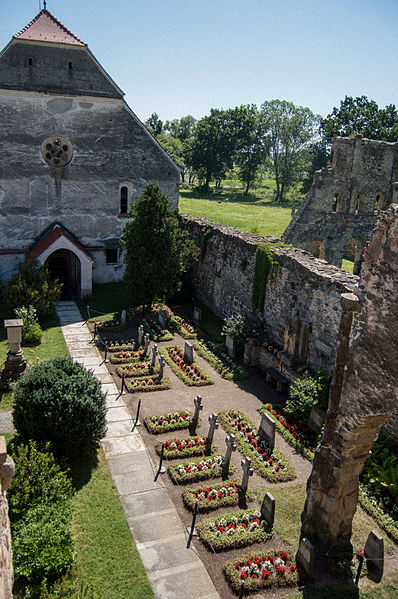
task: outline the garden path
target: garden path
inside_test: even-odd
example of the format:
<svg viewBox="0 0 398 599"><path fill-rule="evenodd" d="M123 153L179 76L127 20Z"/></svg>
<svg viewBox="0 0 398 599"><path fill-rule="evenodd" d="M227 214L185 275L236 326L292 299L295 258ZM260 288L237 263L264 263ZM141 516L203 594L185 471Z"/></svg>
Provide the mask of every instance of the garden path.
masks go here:
<svg viewBox="0 0 398 599"><path fill-rule="evenodd" d="M94 373L101 383L102 389L107 395L107 433L102 442L115 486L126 514L129 525L155 595L159 599L219 599L219 595L202 562L193 548L186 549L187 533L166 490L161 482L154 481L156 470L138 431L134 426L122 396L119 392L97 348L92 342L92 337L74 301L59 302L56 310L65 340L72 358Z"/></svg>

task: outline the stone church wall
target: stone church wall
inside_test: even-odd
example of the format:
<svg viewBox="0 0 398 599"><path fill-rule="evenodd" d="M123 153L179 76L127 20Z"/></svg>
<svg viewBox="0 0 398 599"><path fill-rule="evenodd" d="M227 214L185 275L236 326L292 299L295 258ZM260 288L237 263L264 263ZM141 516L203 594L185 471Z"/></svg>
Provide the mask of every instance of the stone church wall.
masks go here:
<svg viewBox="0 0 398 599"><path fill-rule="evenodd" d="M398 177L398 143L390 143L365 139L358 135L347 138L335 137L333 145L333 164L331 169L323 169L315 174L313 185L283 235L283 240L308 251L325 260L340 267L344 257L354 261L354 272L358 274L361 266L364 247L369 240L380 211L385 209L394 199Z"/></svg>
<svg viewBox="0 0 398 599"><path fill-rule="evenodd" d="M12 599L13 573L11 535L10 524L8 514L8 504L6 496L6 492L9 487L14 471L14 464L11 458L7 454L6 445L4 436L0 436L0 599Z"/></svg>
<svg viewBox="0 0 398 599"><path fill-rule="evenodd" d="M246 314L263 323L268 340L277 344L281 349L284 345L285 328L291 320L298 320L306 330L308 339L307 364L331 371L334 363L336 342L341 313L340 294L356 291L358 278L314 257L301 249L282 247L278 239L256 237L225 226L215 224L204 218L190 216L182 218L183 224L201 249L201 258L194 268L192 277L197 297L222 318L239 313ZM280 265L278 275L268 282L264 310L260 313L252 308L252 300L256 249L258 243L269 242Z"/></svg>
<svg viewBox="0 0 398 599"><path fill-rule="evenodd" d="M105 264L105 249L117 247L126 220L120 213L120 186L127 186L129 203L137 200L149 182L158 183L175 209L178 204L179 174L177 169L122 100L112 99L57 97L30 92L3 91L0 96L0 121L2 125L0 152L0 255L2 283L6 281L15 267L16 255L8 252L19 252L21 256L46 229L56 222L71 232L96 260L93 272L93 282L103 282L122 279L121 259L117 265ZM62 169L56 169L44 160L42 147L45 139L58 134L72 143L72 160Z"/></svg>

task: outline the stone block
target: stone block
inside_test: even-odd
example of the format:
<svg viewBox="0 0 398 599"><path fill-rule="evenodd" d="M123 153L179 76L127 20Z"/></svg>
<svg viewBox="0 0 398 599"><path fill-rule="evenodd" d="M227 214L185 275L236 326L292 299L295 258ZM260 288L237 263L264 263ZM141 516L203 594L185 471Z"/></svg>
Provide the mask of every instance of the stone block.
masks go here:
<svg viewBox="0 0 398 599"><path fill-rule="evenodd" d="M192 364L193 362L193 345L190 343L186 341L184 347L184 359L188 364Z"/></svg>

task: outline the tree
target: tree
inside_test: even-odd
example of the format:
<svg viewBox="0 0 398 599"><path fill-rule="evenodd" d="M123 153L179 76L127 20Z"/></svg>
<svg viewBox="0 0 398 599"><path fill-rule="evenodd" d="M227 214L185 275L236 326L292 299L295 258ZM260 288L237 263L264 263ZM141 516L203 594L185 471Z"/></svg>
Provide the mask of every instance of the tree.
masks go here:
<svg viewBox="0 0 398 599"><path fill-rule="evenodd" d="M188 239L188 233L180 229L177 214L171 207L167 197L161 190L159 186L154 184L149 184L138 202L132 205L129 215L131 219L126 224L121 241L126 251L125 259L126 265L124 281L129 290L132 303L136 306L151 306L155 300L161 300L172 295L181 288L181 276L188 268L197 255L197 249L194 243Z"/></svg>
<svg viewBox="0 0 398 599"><path fill-rule="evenodd" d="M264 125L264 121L260 117L259 111L255 105L248 105L234 109L234 115L239 133L235 161L239 168L238 176L242 182L246 184L245 194L248 194L249 190L255 179L259 167L264 161L269 151L269 142Z"/></svg>
<svg viewBox="0 0 398 599"><path fill-rule="evenodd" d="M160 119L157 113L152 113L150 117L145 122L145 124L152 133L155 136L160 135L162 131L163 127L163 123Z"/></svg>
<svg viewBox="0 0 398 599"><path fill-rule="evenodd" d="M303 165L303 151L308 143L313 139L318 119L309 108L297 106L290 102L278 100L265 101L261 107L261 113L265 128L270 136L270 143L272 162L276 183L276 201L283 201L286 190L298 181L304 170Z"/></svg>
<svg viewBox="0 0 398 599"><path fill-rule="evenodd" d="M185 151L185 157L187 164L193 168L204 181L204 187L207 192L212 178L221 179L225 174L227 170L233 166L233 158L237 143L237 132L235 124L233 110L227 110L211 109L209 116L206 116L199 120L196 127L194 138Z"/></svg>
<svg viewBox="0 0 398 599"><path fill-rule="evenodd" d="M325 118L320 120L320 132L326 142L331 143L333 136L348 136L353 133L362 134L365 138L383 140L392 142L398 140L398 113L394 104L387 106L383 109L380 109L375 101L371 100L364 96L354 98L347 95L341 102L339 108L333 108L332 112Z"/></svg>

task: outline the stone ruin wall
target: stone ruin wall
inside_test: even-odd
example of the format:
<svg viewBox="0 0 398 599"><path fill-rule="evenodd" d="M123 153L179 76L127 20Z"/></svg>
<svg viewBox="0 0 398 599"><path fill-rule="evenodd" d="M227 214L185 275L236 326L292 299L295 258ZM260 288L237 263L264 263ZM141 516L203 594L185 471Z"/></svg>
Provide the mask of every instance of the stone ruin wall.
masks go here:
<svg viewBox="0 0 398 599"><path fill-rule="evenodd" d="M322 169L315 174L313 185L291 222L283 234L283 240L308 251L325 260L340 267L344 257L354 261L354 273L359 274L362 261L364 248L370 237L379 215L390 203L398 200L398 144L364 139L359 135L346 138L336 137L333 142L333 164L331 169Z"/></svg>
<svg viewBox="0 0 398 599"><path fill-rule="evenodd" d="M14 465L12 460L7 454L6 445L4 436L0 436L0 599L12 599L13 573L12 555L11 536L10 523L8 515L8 504L6 496L6 492L10 484L14 471Z"/></svg>
<svg viewBox="0 0 398 599"><path fill-rule="evenodd" d="M268 341L283 347L286 326L294 314L308 330L308 349L306 365L331 371L334 364L336 343L341 313L340 294L355 291L359 278L313 257L301 249L281 247L278 238L262 238L238 231L230 227L215 224L207 219L193 216L185 217L181 221L201 250L201 257L194 269L192 278L196 297L222 318L240 313L246 314L264 323ZM268 282L264 310L261 314L252 307L256 244L268 241L275 250L275 258L279 261L280 267L278 275Z"/></svg>

